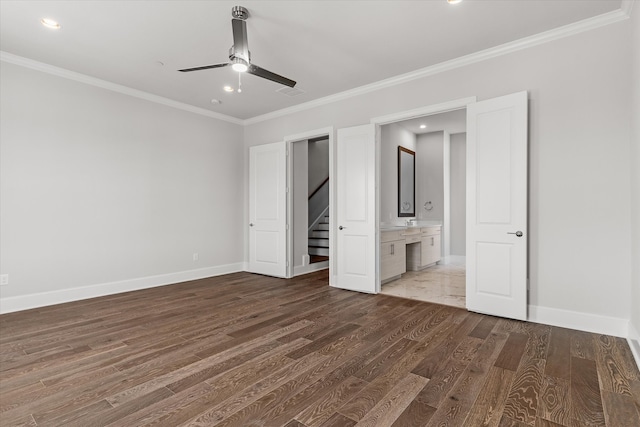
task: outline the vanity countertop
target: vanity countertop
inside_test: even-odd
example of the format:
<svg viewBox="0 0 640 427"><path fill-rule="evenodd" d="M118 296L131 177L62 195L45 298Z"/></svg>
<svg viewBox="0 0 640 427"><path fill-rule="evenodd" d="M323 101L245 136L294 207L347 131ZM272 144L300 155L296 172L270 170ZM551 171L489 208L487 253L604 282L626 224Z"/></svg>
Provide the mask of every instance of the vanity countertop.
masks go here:
<svg viewBox="0 0 640 427"><path fill-rule="evenodd" d="M380 231L394 231L416 229L424 227L435 226L442 226L441 221L431 221L425 220L423 221L416 221L416 223L412 225L404 225L382 224L380 226Z"/></svg>

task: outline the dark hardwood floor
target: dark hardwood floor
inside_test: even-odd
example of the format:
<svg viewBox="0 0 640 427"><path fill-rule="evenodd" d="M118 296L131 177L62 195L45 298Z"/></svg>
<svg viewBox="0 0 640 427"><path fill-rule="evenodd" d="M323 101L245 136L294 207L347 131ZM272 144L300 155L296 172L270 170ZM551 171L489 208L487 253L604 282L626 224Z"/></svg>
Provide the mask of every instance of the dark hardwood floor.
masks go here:
<svg viewBox="0 0 640 427"><path fill-rule="evenodd" d="M470 313L462 309L380 295L367 295L329 288L325 271L287 280L241 273L99 298L0 316L0 426L179 426L395 426L640 426L640 375L624 339Z"/></svg>

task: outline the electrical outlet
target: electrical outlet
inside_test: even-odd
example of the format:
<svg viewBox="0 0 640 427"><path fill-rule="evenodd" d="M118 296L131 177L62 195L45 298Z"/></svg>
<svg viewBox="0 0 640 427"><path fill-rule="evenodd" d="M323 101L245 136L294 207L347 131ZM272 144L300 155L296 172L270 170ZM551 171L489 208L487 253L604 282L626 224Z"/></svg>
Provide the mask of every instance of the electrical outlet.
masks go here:
<svg viewBox="0 0 640 427"><path fill-rule="evenodd" d="M193 260L194 262L199 260L199 254L197 253L193 253Z"/></svg>
<svg viewBox="0 0 640 427"><path fill-rule="evenodd" d="M7 274L3 274L1 275L0 276L0 286L5 286L9 284L9 275Z"/></svg>

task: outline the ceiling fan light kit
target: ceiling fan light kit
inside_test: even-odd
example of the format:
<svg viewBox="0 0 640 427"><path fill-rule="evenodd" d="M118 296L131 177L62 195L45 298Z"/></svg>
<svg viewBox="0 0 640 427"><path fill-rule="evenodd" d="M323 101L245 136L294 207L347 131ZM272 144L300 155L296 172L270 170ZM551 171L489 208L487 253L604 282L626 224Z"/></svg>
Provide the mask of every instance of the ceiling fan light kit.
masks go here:
<svg viewBox="0 0 640 427"><path fill-rule="evenodd" d="M251 63L247 37L246 20L249 16L248 10L241 6L234 6L232 9L232 28L234 45L229 49L229 58L230 62L177 70L181 72L187 72L226 67L230 65L233 70L242 73L244 72L293 88L297 82L262 68L256 65Z"/></svg>

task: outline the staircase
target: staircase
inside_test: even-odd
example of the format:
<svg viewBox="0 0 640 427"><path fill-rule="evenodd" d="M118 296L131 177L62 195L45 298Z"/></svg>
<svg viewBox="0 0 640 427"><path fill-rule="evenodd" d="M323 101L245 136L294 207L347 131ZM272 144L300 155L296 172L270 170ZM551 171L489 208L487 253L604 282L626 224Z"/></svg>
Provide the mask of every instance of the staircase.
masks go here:
<svg viewBox="0 0 640 427"><path fill-rule="evenodd" d="M309 233L308 240L308 252L310 256L314 256L329 257L329 215L325 215L315 226Z"/></svg>

